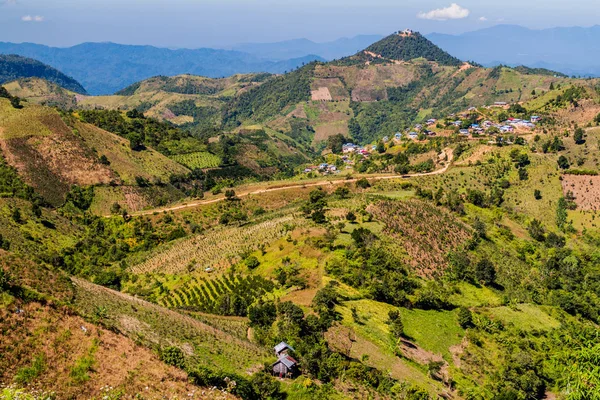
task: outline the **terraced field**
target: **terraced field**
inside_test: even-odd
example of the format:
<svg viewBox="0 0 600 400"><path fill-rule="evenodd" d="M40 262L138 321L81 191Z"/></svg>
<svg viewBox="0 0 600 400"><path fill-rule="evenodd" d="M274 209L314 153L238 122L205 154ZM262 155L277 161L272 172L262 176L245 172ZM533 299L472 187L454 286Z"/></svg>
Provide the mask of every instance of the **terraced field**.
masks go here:
<svg viewBox="0 0 600 400"><path fill-rule="evenodd" d="M196 169L215 168L219 166L222 161L220 157L207 152L195 152L193 153L176 155L169 157L173 160L185 166L190 169Z"/></svg>
<svg viewBox="0 0 600 400"><path fill-rule="evenodd" d="M290 215L243 227L218 227L206 233L177 241L164 247L157 248L145 261L133 266L130 271L137 274L159 272L170 274L185 273L196 270L203 270L210 267L214 270L222 270L240 260L241 253L254 250L260 245L284 237L293 225L297 227L307 223L305 219L298 219Z"/></svg>

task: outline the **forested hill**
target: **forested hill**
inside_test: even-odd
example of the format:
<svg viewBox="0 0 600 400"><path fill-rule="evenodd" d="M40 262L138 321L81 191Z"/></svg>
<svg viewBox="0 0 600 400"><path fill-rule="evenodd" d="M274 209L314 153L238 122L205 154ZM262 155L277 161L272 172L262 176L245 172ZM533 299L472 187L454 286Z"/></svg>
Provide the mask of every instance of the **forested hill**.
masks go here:
<svg viewBox="0 0 600 400"><path fill-rule="evenodd" d="M173 76L183 74L192 74L215 78L240 74L259 72L282 73L295 69L314 60L323 60L322 58L312 55L286 60L276 61L266 60L250 54L240 52L205 48L195 49L171 49L148 46L126 45L111 43L86 43L66 48L59 48L27 43L19 44L0 42L0 54L17 54L39 60L61 70L78 80L90 94L97 95L111 94L137 82L154 76L163 75Z"/></svg>
<svg viewBox="0 0 600 400"><path fill-rule="evenodd" d="M87 92L80 83L56 69L36 60L29 58L16 55L0 55L0 84L21 78L38 77L54 83L68 90L79 93L84 94Z"/></svg>
<svg viewBox="0 0 600 400"><path fill-rule="evenodd" d="M411 32L410 34L396 33L390 35L368 47L365 51L376 54L386 59L408 61L418 58L423 58L430 61L434 61L442 65L456 66L462 63L459 59L452 56L438 47L419 33L417 32Z"/></svg>

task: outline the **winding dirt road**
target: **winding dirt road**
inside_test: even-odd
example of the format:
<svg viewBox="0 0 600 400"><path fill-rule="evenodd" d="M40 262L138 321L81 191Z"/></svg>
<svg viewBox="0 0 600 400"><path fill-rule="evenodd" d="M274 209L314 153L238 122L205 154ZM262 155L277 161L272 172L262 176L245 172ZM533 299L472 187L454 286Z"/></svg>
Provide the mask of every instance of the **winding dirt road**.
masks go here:
<svg viewBox="0 0 600 400"><path fill-rule="evenodd" d="M414 177L436 175L445 173L451 165L453 160L453 153L452 149L448 148L443 150L448 159L445 166L441 169L426 173L419 173L399 175L366 175L350 179L325 180L309 183L297 183L270 188L255 190L236 192L236 196L239 198L271 192L283 191L298 188L303 188L332 186L349 183L354 183L360 179L366 178L370 181L375 181L395 179L408 179ZM179 205L140 211L131 213L132 216L140 216L172 211L176 211L224 201L226 197L222 196L217 198L206 200L199 200ZM115 215L107 215L104 217L110 217Z"/></svg>

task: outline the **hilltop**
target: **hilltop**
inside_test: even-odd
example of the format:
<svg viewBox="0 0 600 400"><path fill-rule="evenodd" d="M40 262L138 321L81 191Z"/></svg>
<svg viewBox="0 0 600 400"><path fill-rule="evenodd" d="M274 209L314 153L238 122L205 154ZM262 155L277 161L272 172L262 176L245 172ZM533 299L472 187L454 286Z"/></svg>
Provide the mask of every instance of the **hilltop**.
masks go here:
<svg viewBox="0 0 600 400"><path fill-rule="evenodd" d="M460 60L452 56L435 45L419 33L408 29L388 36L366 48L363 53L369 54L370 52L375 57L389 60L408 61L419 58L438 63L439 65L458 66L462 64Z"/></svg>
<svg viewBox="0 0 600 400"><path fill-rule="evenodd" d="M0 55L0 84L18 79L35 77L44 79L57 85L65 89L82 94L86 93L85 89L74 79L67 76L58 70L33 59L16 55Z"/></svg>

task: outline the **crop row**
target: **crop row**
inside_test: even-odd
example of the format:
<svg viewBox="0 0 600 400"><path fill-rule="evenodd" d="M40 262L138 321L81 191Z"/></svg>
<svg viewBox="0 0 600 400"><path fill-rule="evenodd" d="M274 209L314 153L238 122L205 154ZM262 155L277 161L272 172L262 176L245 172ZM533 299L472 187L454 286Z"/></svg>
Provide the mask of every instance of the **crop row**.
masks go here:
<svg viewBox="0 0 600 400"><path fill-rule="evenodd" d="M230 228L218 227L205 233L190 237L170 244L168 248L160 247L145 261L132 267L131 272L136 273L142 273L159 272L172 274L183 273L188 273L198 269L225 267L239 261L242 254L255 250L260 245L284 237L292 224L301 223L302 220L294 220L293 216L287 216L263 222L245 227L234 227Z"/></svg>
<svg viewBox="0 0 600 400"><path fill-rule="evenodd" d="M180 308L214 314L230 316L245 316L247 308L258 298L273 290L273 282L258 276L236 276L229 274L216 279L208 280L202 278L199 282L195 279L185 284L181 287L169 293L160 300L163 305L170 308Z"/></svg>

